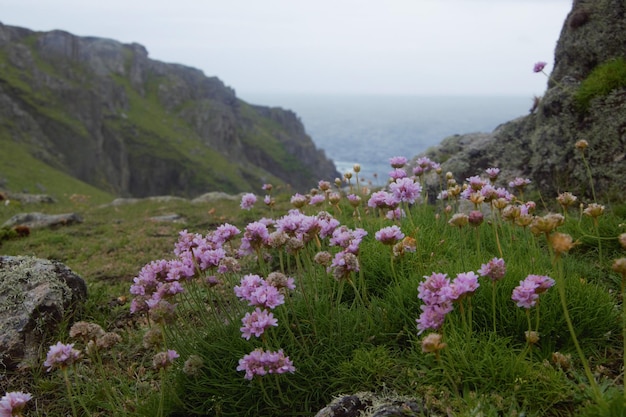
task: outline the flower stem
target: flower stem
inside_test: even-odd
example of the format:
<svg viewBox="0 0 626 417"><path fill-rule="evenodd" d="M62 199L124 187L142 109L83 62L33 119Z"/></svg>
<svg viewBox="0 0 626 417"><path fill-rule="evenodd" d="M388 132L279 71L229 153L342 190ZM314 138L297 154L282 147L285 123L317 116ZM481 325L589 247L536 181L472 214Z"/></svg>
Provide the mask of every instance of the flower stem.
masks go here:
<svg viewBox="0 0 626 417"><path fill-rule="evenodd" d="M602 397L602 395L589 366L589 365L578 341L569 313L566 302L565 285L561 261L560 260L559 254L556 254L554 260L554 264L557 270L556 279L556 284L566 322L577 352L583 365L584 370L594 394L595 399L598 404L604 404L605 402Z"/></svg>

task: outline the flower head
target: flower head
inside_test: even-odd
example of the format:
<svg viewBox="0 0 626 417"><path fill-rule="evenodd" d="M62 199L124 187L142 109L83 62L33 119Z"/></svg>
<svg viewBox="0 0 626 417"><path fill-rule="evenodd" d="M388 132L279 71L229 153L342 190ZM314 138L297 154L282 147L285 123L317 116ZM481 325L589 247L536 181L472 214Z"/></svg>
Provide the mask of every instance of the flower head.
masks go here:
<svg viewBox="0 0 626 417"><path fill-rule="evenodd" d="M253 207L257 200L257 198L254 194L250 193L247 193L242 196L240 206L242 209L249 210Z"/></svg>
<svg viewBox="0 0 626 417"><path fill-rule="evenodd" d="M583 139L580 139L582 140L578 140L575 144L575 147L581 151L581 152L585 150L588 146L589 145L587 141Z"/></svg>
<svg viewBox="0 0 626 417"><path fill-rule="evenodd" d="M427 353L434 353L445 348L447 345L446 343L442 343L442 335L437 333L429 333L422 341L422 352Z"/></svg>
<svg viewBox="0 0 626 417"><path fill-rule="evenodd" d="M540 61L536 63L535 62L533 69L534 72L537 73L542 72L545 67L547 64L546 62Z"/></svg>
<svg viewBox="0 0 626 417"><path fill-rule="evenodd" d="M31 393L26 393L19 391L15 391L13 392L9 392L0 398L0 417L20 416L22 411L26 405L26 404L32 397Z"/></svg>
<svg viewBox="0 0 626 417"><path fill-rule="evenodd" d="M241 337L245 338L248 341L253 334L256 338L260 336L265 332L265 330L272 326L278 326L278 322L276 318L274 318L272 313L264 309L262 310L257 307L253 313L248 312L241 320L243 325L240 329L242 333Z"/></svg>
<svg viewBox="0 0 626 417"><path fill-rule="evenodd" d="M168 368L172 364L175 359L179 357L179 354L174 350L169 350L157 353L153 358L153 366L156 370Z"/></svg>
<svg viewBox="0 0 626 417"><path fill-rule="evenodd" d="M402 168L407 163L407 159L406 157L398 156L394 156L396 157L391 157L389 160L390 165L394 168Z"/></svg>
<svg viewBox="0 0 626 417"><path fill-rule="evenodd" d="M501 258L494 258L486 264L482 264L480 269L477 271L479 275L485 277L489 277L493 282L501 280L504 276L506 272L506 268L505 261Z"/></svg>
<svg viewBox="0 0 626 417"><path fill-rule="evenodd" d="M568 234L557 232L550 236L550 242L554 250L557 254L566 253L580 242L574 242L572 237Z"/></svg>
<svg viewBox="0 0 626 417"><path fill-rule="evenodd" d="M47 367L48 372L55 368L63 369L75 363L81 358L81 352L73 348L74 344L65 344L58 342L54 345L50 346L44 366Z"/></svg>
<svg viewBox="0 0 626 417"><path fill-rule="evenodd" d="M389 185L389 188L392 194L400 201L409 203L413 204L418 197L419 199L422 189L422 188L419 182L416 182L410 178L406 177L398 179L394 182Z"/></svg>
<svg viewBox="0 0 626 417"><path fill-rule="evenodd" d="M604 212L605 207L602 205L595 203L590 203L583 211L584 214L593 218L596 218L602 215Z"/></svg>
<svg viewBox="0 0 626 417"><path fill-rule="evenodd" d="M239 364L236 369L239 371L245 371L245 379L252 380L257 375L262 376L268 374L294 373L296 369L289 357L285 356L282 349L277 351L278 352L265 351L261 348L257 348L249 354L244 355L244 357L239 360Z"/></svg>
<svg viewBox="0 0 626 417"><path fill-rule="evenodd" d="M375 239L386 245L393 245L398 241L404 238L405 236L399 227L395 225L389 227L385 227L376 232L375 235Z"/></svg>

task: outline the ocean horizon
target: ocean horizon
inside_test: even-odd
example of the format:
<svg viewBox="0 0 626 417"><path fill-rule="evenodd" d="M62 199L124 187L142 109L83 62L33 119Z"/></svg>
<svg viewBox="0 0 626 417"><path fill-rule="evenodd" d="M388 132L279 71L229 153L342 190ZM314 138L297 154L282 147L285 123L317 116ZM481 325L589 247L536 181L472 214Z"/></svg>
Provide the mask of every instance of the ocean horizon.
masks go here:
<svg viewBox="0 0 626 417"><path fill-rule="evenodd" d="M498 125L528 114L532 103L532 96L400 96L344 95L280 94L256 94L241 98L250 104L278 107L294 111L303 123L306 131L318 148L324 150L327 156L334 161L339 173L350 171L355 163L361 164L360 177L379 185L384 182L391 168L388 162L390 157L399 156L412 157L438 144L447 137L458 134L493 131Z"/></svg>

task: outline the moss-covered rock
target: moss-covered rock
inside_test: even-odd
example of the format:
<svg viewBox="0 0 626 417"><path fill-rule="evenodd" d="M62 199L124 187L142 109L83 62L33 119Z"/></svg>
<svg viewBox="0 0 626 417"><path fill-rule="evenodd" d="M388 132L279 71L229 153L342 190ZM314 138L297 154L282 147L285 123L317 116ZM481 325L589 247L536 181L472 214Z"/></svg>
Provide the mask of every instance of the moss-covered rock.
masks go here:
<svg viewBox="0 0 626 417"><path fill-rule="evenodd" d="M41 343L53 334L62 320L66 319L73 310L87 298L87 288L83 279L59 262L29 257L0 256L0 362L8 371L19 365L28 366L30 361L36 360L41 352Z"/></svg>

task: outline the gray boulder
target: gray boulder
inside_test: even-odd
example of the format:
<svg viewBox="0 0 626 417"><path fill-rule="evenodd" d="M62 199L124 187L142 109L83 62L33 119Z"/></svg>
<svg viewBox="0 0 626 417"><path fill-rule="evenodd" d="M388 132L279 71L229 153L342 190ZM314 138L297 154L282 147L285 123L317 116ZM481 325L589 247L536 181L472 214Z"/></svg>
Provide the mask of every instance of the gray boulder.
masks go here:
<svg viewBox="0 0 626 417"><path fill-rule="evenodd" d="M5 222L2 226L3 227L25 226L31 229L44 228L49 228L59 226L64 226L82 222L82 217L75 213L56 214L56 215L47 214L36 212L30 213L22 213L15 215Z"/></svg>
<svg viewBox="0 0 626 417"><path fill-rule="evenodd" d="M40 356L42 343L55 333L60 322L87 299L87 287L83 279L60 262L21 256L0 256L0 366L8 370L12 370L18 367L26 367Z"/></svg>
<svg viewBox="0 0 626 417"><path fill-rule="evenodd" d="M56 203L56 199L49 195L45 194L14 193L10 192L6 192L4 198L10 201L18 201L23 204L49 204Z"/></svg>

